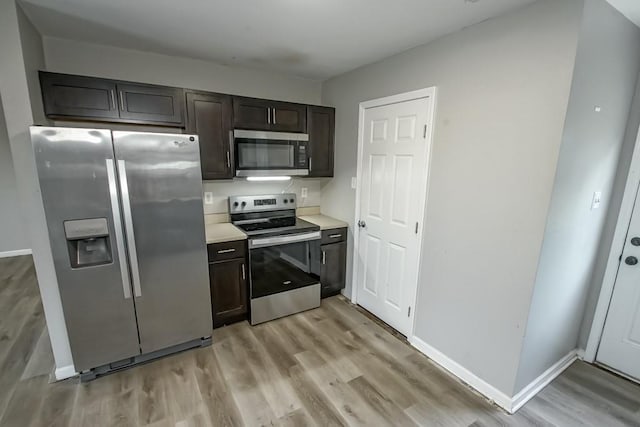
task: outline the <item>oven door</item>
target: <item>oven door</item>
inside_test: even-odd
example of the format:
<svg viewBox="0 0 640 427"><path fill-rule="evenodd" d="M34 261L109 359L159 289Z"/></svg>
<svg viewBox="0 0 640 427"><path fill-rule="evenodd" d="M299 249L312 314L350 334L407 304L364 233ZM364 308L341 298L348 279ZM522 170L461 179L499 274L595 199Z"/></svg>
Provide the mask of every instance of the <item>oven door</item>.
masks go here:
<svg viewBox="0 0 640 427"><path fill-rule="evenodd" d="M304 134L234 130L236 176L263 176L286 175L308 175L308 135Z"/></svg>
<svg viewBox="0 0 640 427"><path fill-rule="evenodd" d="M252 238L249 243L250 251L251 299L256 299L301 288L319 283L319 276L315 273L316 269L312 267L310 257L310 244L320 239L320 231L311 232L264 238Z"/></svg>

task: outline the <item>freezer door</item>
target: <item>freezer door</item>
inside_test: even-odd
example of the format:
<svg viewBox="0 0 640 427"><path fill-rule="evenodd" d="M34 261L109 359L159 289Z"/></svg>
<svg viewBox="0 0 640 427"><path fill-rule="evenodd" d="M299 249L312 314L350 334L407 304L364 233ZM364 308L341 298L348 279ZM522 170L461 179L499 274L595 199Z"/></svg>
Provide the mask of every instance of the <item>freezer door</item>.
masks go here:
<svg viewBox="0 0 640 427"><path fill-rule="evenodd" d="M118 192L111 134L106 130L31 127L30 129L51 247L75 369L81 371L140 354L134 307L120 219Z"/></svg>
<svg viewBox="0 0 640 427"><path fill-rule="evenodd" d="M198 141L196 136L113 131L113 135L122 195L123 215L129 252L135 301L142 352L146 353L198 338L212 336L212 322L202 198L202 184Z"/></svg>

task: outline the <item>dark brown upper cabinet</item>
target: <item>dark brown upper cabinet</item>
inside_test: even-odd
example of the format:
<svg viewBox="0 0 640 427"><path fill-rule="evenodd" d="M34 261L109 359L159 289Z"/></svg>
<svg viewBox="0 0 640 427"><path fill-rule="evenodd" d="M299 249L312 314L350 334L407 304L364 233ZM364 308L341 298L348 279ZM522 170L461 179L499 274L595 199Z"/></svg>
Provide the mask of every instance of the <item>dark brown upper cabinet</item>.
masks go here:
<svg viewBox="0 0 640 427"><path fill-rule="evenodd" d="M309 138L309 177L333 177L334 173L334 155L335 133L335 109L329 107L307 106L307 122Z"/></svg>
<svg viewBox="0 0 640 427"><path fill-rule="evenodd" d="M44 106L47 117L55 119L70 120L99 121L179 127L184 127L184 104L183 89L177 88L133 83L90 77L52 73L40 71L40 79Z"/></svg>
<svg viewBox="0 0 640 427"><path fill-rule="evenodd" d="M187 132L197 134L199 139L202 174L204 180L225 179L233 179L233 153L231 144L232 132L232 103L231 96L222 94L188 91L186 95L187 123Z"/></svg>
<svg viewBox="0 0 640 427"><path fill-rule="evenodd" d="M117 102L116 85L113 81L88 77L52 73L40 72L40 78L44 109L47 116L55 118L78 117L84 117L94 119L118 119L120 114Z"/></svg>
<svg viewBox="0 0 640 427"><path fill-rule="evenodd" d="M183 107L183 93L182 89L168 87L149 85L126 83L117 83L118 94L119 96L120 118L137 122L146 123L153 123L174 124L181 127L184 126Z"/></svg>
<svg viewBox="0 0 640 427"><path fill-rule="evenodd" d="M233 97L233 106L234 128L256 130L288 132L297 132L301 133L306 132L307 125L306 120L306 105L267 100L241 97Z"/></svg>

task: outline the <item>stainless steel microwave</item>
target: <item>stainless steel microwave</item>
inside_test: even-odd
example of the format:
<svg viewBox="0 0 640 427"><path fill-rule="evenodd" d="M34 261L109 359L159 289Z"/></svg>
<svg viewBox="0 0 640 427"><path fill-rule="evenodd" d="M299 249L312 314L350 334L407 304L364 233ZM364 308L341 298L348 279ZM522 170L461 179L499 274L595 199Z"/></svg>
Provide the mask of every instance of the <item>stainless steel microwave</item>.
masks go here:
<svg viewBox="0 0 640 427"><path fill-rule="evenodd" d="M292 175L297 176L308 175L308 142L309 134L260 131L242 130L234 130L236 176L242 177L261 176L271 176Z"/></svg>

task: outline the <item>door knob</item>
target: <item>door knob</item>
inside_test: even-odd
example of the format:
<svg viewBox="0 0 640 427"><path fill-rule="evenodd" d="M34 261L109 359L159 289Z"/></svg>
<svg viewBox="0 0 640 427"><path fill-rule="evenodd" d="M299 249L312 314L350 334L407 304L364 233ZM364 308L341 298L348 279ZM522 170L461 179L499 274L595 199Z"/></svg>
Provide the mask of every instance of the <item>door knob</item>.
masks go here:
<svg viewBox="0 0 640 427"><path fill-rule="evenodd" d="M365 228L366 226L366 225L365 221L359 220L357 224L360 228Z"/></svg>
<svg viewBox="0 0 640 427"><path fill-rule="evenodd" d="M631 240L631 244L634 246L640 246L640 237L633 237Z"/></svg>
<svg viewBox="0 0 640 427"><path fill-rule="evenodd" d="M625 259L625 263L628 265L633 266L639 263L637 258L633 256L630 256Z"/></svg>

